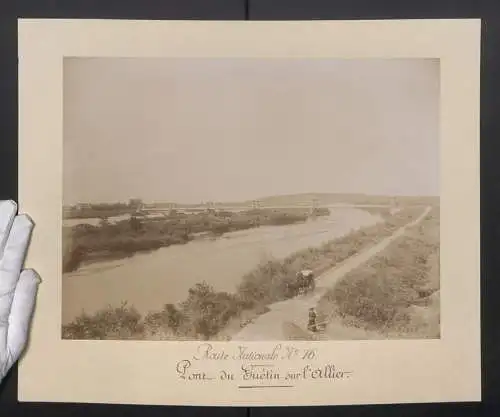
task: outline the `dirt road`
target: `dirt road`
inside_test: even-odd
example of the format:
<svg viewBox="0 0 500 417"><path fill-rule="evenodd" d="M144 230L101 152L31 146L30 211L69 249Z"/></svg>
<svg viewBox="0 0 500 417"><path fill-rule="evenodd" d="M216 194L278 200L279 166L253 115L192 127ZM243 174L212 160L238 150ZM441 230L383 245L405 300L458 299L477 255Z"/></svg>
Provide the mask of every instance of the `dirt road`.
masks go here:
<svg viewBox="0 0 500 417"><path fill-rule="evenodd" d="M339 265L324 273L316 279L316 288L314 292L270 305L270 311L258 317L233 336L232 340L262 341L281 340L286 340L290 338L289 334L292 329L295 334L302 333L306 339L308 334L305 329L309 307L315 307L322 296L335 285L335 283L347 273L366 262L383 250L392 242L404 234L407 229L415 226L421 222L430 211L432 207L426 207L422 214L415 220L408 223L389 236L365 251L351 257Z"/></svg>

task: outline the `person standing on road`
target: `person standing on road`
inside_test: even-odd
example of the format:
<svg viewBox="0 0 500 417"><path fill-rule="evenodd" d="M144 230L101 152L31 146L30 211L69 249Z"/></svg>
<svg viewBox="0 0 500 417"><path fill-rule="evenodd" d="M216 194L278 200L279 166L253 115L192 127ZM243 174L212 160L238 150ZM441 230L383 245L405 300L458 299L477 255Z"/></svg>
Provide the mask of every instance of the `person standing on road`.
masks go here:
<svg viewBox="0 0 500 417"><path fill-rule="evenodd" d="M311 331L316 332L317 330L317 325L316 323L317 315L314 308L310 308L309 310L309 314L308 329Z"/></svg>

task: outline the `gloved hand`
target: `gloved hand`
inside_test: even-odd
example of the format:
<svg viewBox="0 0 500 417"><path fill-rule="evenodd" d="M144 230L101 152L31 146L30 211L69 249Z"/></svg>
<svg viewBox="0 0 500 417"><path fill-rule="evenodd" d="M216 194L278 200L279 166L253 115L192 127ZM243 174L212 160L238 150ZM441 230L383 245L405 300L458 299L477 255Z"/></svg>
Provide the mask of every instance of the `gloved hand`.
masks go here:
<svg viewBox="0 0 500 417"><path fill-rule="evenodd" d="M14 363L18 360L25 348L37 291L40 280L37 274L32 270L22 270L25 256L33 227L32 221L25 215L17 215L17 205L12 201L0 201L0 383Z"/></svg>

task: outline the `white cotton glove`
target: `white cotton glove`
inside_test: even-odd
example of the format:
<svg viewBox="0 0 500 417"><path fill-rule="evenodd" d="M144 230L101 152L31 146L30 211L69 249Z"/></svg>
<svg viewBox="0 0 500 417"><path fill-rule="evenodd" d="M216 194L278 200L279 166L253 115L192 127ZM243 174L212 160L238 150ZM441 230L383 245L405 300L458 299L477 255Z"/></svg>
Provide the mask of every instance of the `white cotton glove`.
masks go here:
<svg viewBox="0 0 500 417"><path fill-rule="evenodd" d="M32 270L22 270L25 256L33 227L32 221L25 215L17 215L17 205L12 201L0 201L0 383L9 370L20 357L27 343L27 338L36 296L40 280L37 274Z"/></svg>

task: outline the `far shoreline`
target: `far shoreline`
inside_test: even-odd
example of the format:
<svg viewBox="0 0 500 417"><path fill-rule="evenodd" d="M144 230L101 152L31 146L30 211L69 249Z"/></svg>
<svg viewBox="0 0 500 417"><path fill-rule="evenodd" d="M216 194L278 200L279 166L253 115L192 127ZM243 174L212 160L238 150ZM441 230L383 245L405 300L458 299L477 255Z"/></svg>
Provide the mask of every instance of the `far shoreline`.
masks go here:
<svg viewBox="0 0 500 417"><path fill-rule="evenodd" d="M331 215L330 209L315 209L308 212L304 210L281 210L253 209L237 213L226 211L209 210L193 214L179 213L172 211L167 215L160 217L150 218L143 216L133 216L111 224L107 218L102 218L98 226L83 222L73 226L63 226L63 245L65 249L63 255L63 273L73 272L78 270L82 266L97 262L117 260L129 258L136 254L153 252L163 247L175 245L183 245L195 240L216 239L233 232L258 228L264 226L284 226L306 222L312 219Z"/></svg>

